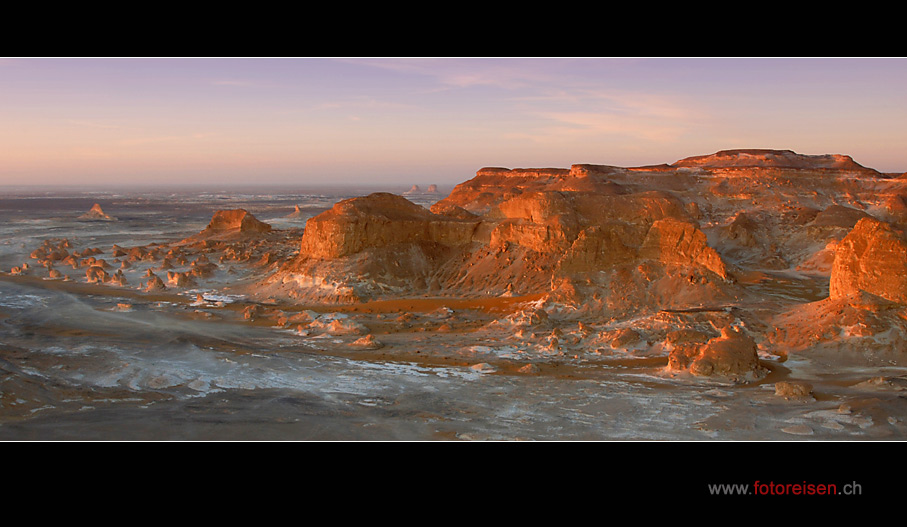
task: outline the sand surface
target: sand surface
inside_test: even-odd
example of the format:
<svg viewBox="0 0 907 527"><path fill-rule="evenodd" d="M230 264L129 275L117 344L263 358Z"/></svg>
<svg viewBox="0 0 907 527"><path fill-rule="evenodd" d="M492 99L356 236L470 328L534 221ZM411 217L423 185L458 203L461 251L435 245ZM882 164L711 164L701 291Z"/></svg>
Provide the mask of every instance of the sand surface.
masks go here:
<svg viewBox="0 0 907 527"><path fill-rule="evenodd" d="M13 440L435 440L464 439L523 440L887 440L904 438L902 367L829 373L806 358L766 361L772 371L764 380L744 386L707 379L666 375L664 355L539 350L507 340L506 333L481 329L531 298L468 303L462 300L424 299L420 301L367 303L330 312L357 318L385 346L372 350L350 346L359 336L302 336L292 330L241 320L242 303L202 307L179 295L151 295L105 286L5 276L0 280L3 338L0 354L2 417L0 439ZM775 395L774 383L794 377L811 381L815 395L807 400L789 400ZM446 331L438 332L440 317L456 318ZM407 312L405 323L389 316ZM869 382L884 373L890 381Z"/></svg>

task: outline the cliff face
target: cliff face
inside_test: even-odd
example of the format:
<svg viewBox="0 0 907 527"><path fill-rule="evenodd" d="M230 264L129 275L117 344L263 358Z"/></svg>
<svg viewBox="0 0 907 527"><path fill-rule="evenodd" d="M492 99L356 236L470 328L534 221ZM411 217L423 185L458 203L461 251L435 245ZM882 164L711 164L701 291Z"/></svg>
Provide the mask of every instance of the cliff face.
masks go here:
<svg viewBox="0 0 907 527"><path fill-rule="evenodd" d="M623 170L613 167L586 165L575 165L570 169L549 168L541 169L521 169L487 168L480 169L474 178L455 187L449 196L433 206L432 210L455 206L477 214L484 214L497 204L528 192L558 191L575 192L586 192L603 195L614 195L622 192L622 188L607 177L613 172Z"/></svg>
<svg viewBox="0 0 907 527"><path fill-rule="evenodd" d="M344 201L308 221L298 256L271 279L297 289L299 298L353 301L392 295L424 294L458 296L481 296L546 294L551 299L617 315L648 310L715 305L737 301L747 294L737 277L770 270L798 269L830 277L836 247L858 220L891 214L905 194L904 183L859 165L846 155L807 156L784 150L728 150L662 165L631 168L585 164L562 168L517 169L483 168L427 210L398 195L380 193ZM834 296L853 286L856 264L845 264L847 251L860 252L849 240L844 246L832 286Z"/></svg>
<svg viewBox="0 0 907 527"><path fill-rule="evenodd" d="M848 235L838 244L830 278L830 297L834 299L858 295L862 291L898 303L907 303L907 241L902 233L889 224L872 218L864 218L859 221Z"/></svg>
<svg viewBox="0 0 907 527"><path fill-rule="evenodd" d="M368 196L346 200L336 204L331 210L309 219L301 243L301 253L309 257L327 259L348 256L370 248L380 248L402 244L435 243L450 246L462 245L470 242L477 222L435 214L397 195L386 193L376 193Z"/></svg>
<svg viewBox="0 0 907 527"><path fill-rule="evenodd" d="M817 155L807 155L799 154L789 150L751 149L724 150L710 155L689 157L674 163L672 167L725 168L773 168L819 170L853 171L880 174L875 171L862 166L855 162L850 156L833 154Z"/></svg>
<svg viewBox="0 0 907 527"><path fill-rule="evenodd" d="M656 221L649 230L640 250L641 257L671 265L688 266L708 270L723 279L728 279L727 266L715 249L709 246L706 235L693 224L671 218Z"/></svg>
<svg viewBox="0 0 907 527"><path fill-rule="evenodd" d="M639 296L667 299L674 280L684 280L684 290L727 286L732 281L726 266L689 213L687 204L669 191L627 188L611 179L631 172L623 168L592 165L575 165L569 169L483 169L428 210L400 196L383 193L342 201L330 210L308 220L297 259L287 265L272 281L295 286L303 298L355 301L389 294L492 295L519 295L555 292L576 302L607 282L622 280L614 274L631 273L638 288L618 303L629 309ZM653 264L672 277L670 282L658 282L659 291L651 293ZM650 262L645 272L636 269L641 262Z"/></svg>

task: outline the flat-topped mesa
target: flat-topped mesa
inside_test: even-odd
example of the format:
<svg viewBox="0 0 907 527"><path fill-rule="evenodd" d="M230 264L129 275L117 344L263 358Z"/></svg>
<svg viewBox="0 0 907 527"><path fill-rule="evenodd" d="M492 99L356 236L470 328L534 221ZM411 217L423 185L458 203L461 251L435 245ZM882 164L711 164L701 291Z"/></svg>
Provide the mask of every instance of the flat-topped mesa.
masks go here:
<svg viewBox="0 0 907 527"><path fill-rule="evenodd" d="M89 211L79 217L78 219L83 220L110 221L114 221L117 219L103 212L103 211L99 203L95 203Z"/></svg>
<svg viewBox="0 0 907 527"><path fill-rule="evenodd" d="M488 225L496 224L488 241L493 245L505 241L526 247L542 253L563 252L570 246L582 230L591 227L602 227L620 237L626 244L637 245L655 221L668 217L684 220L690 220L682 202L669 194L656 191L617 195L611 195L592 192L580 192L547 190L525 192L495 205L483 217Z"/></svg>
<svg viewBox="0 0 907 527"><path fill-rule="evenodd" d="M436 184L431 184L426 188L424 189L417 184L413 184L409 190L403 193L403 195L413 195L434 194L438 194L438 189Z"/></svg>
<svg viewBox="0 0 907 527"><path fill-rule="evenodd" d="M737 149L720 151L713 154L689 157L678 161L671 166L677 168L770 168L812 170L832 170L864 172L880 175L877 171L863 166L855 162L850 156L834 154L812 155L799 154L790 150L754 149Z"/></svg>
<svg viewBox="0 0 907 527"><path fill-rule="evenodd" d="M453 246L465 244L471 241L478 219L462 219L433 213L401 196L389 193L374 193L367 196L340 201L331 209L308 220L301 242L300 256L328 259L344 257L370 248L377 248L407 243L434 243Z"/></svg>
<svg viewBox="0 0 907 527"><path fill-rule="evenodd" d="M475 177L456 186L448 197L441 200L432 207L433 211L453 206L459 207L476 214L483 214L489 211L493 206L526 192L557 191L585 192L607 195L616 195L624 193L624 188L609 179L613 175L626 172L624 169L603 165L573 165L570 169L562 168L523 168L511 169L495 167L488 167L478 170Z"/></svg>
<svg viewBox="0 0 907 527"><path fill-rule="evenodd" d="M522 178L557 177L562 177L569 174L569 169L559 168L518 168L512 169L500 167L483 167L476 172L476 177L499 177Z"/></svg>

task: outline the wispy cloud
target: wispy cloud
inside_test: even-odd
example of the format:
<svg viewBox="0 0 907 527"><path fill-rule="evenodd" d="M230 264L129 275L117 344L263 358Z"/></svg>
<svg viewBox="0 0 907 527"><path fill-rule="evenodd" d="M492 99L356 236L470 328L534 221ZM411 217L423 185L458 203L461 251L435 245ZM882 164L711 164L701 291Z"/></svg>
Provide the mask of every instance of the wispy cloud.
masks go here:
<svg viewBox="0 0 907 527"><path fill-rule="evenodd" d="M550 126L542 127L533 132L521 134L522 136L540 142L544 142L600 136L622 136L657 142L668 142L676 140L687 131L687 127L678 122L641 119L637 116L602 113L563 112L546 114L543 116L554 122Z"/></svg>
<svg viewBox="0 0 907 527"><path fill-rule="evenodd" d="M538 83L552 82L556 77L549 72L544 59L506 59L484 58L389 58L387 59L349 59L348 62L410 75L417 75L433 81L435 90L458 89L477 87L496 87L506 89L519 89L528 87Z"/></svg>
<svg viewBox="0 0 907 527"><path fill-rule="evenodd" d="M533 130L511 135L539 142L563 141L600 136L618 136L662 143L675 141L692 129L703 125L705 114L695 103L656 93L628 92L604 92L581 89L577 90L562 90L522 99L525 111L539 119L539 123Z"/></svg>

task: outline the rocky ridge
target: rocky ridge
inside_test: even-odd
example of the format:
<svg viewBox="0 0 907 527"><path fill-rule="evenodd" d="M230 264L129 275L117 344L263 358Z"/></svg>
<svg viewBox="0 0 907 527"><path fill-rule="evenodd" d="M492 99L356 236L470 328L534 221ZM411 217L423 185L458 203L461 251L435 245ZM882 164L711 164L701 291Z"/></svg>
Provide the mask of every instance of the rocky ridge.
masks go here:
<svg viewBox="0 0 907 527"><path fill-rule="evenodd" d="M670 164L634 168L581 164L566 168L517 169L483 168L427 210L397 195L378 193L337 203L334 208L308 221L298 256L283 265L260 286L264 294L289 297L298 302L356 303L373 300L413 297L489 298L530 297L561 317L590 319L618 324L635 316L651 342L664 342L671 330L699 327L717 350L739 335L751 339L763 353L782 354L789 343L780 331L767 338L766 329L794 311L812 307L812 320L828 325L819 305L857 291L902 305L902 288L903 246L892 232L903 227L904 180L858 165L849 155L807 156L788 151L749 149L692 157ZM772 315L741 309L748 302L767 306ZM878 261L879 250L890 255L876 269L864 262ZM759 371L758 362L739 362L750 373ZM875 241L857 241L868 236L885 237L884 249ZM878 309L872 302L855 303L854 309ZM899 327L890 316L877 329ZM697 361L693 354L683 363L688 370ZM864 246L877 246L867 256Z"/></svg>
<svg viewBox="0 0 907 527"><path fill-rule="evenodd" d="M242 276L256 279L243 290L253 300L242 313L245 321L295 329L299 335L357 336L352 349L377 349L374 335L380 335L381 350L394 349L388 336L417 329L448 335L465 331L474 339L533 349L538 356L667 356L666 376L720 376L737 382L758 382L767 376L766 358L783 358L792 353L858 350L895 356L907 340L907 241L907 179L864 168L845 155L804 156L790 151L737 150L684 159L671 164L627 168L584 164L563 168L516 169L484 168L427 209L397 194L381 192L341 201L307 221L304 231L274 229L243 209L216 211L206 229L182 241L137 247L77 250L65 240L48 240L31 254L37 265L22 264L10 273L140 289L145 292L192 291ZM381 314L343 319L316 314L306 306L352 311L372 309ZM384 318L382 304L432 307ZM452 306L470 306L470 316L463 316Z"/></svg>

